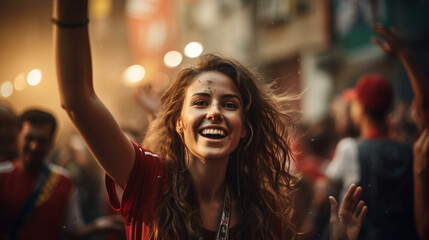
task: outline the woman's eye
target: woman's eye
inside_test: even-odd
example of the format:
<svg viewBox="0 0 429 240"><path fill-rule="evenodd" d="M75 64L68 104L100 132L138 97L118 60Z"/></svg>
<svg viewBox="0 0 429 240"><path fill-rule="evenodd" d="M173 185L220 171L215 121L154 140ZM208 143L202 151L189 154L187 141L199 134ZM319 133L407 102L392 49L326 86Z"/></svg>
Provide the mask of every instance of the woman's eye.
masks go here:
<svg viewBox="0 0 429 240"><path fill-rule="evenodd" d="M202 100L197 100L193 102L193 105L204 106L202 105L207 105L206 101Z"/></svg>
<svg viewBox="0 0 429 240"><path fill-rule="evenodd" d="M232 102L228 102L224 104L225 107L230 108L238 108L238 105Z"/></svg>

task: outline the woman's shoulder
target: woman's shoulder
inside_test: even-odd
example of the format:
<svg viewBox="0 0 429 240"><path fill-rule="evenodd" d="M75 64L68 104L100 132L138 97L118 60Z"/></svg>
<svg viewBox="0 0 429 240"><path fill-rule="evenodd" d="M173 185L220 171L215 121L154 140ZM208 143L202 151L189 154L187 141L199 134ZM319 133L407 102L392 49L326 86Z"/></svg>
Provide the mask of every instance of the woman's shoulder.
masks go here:
<svg viewBox="0 0 429 240"><path fill-rule="evenodd" d="M151 177L160 178L161 175L162 177L166 175L165 168L161 160L161 157L156 153L151 151L151 150L144 148L137 144L133 142L132 143L136 152L136 157L133 169L131 175L135 174L140 175L143 173L148 177L153 176Z"/></svg>
<svg viewBox="0 0 429 240"><path fill-rule="evenodd" d="M159 158L159 155L156 153L155 153L148 149L144 148L138 144L132 141L130 142L132 143L134 147L136 152L138 153L140 152L147 156L156 157L154 158Z"/></svg>

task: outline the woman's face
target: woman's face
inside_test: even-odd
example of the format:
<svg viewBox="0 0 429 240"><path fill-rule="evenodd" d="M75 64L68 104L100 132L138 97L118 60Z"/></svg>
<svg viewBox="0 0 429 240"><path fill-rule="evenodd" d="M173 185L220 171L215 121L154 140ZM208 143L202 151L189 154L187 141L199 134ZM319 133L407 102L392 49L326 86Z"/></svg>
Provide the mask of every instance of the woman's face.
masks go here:
<svg viewBox="0 0 429 240"><path fill-rule="evenodd" d="M218 72L211 71L202 73L196 77L191 85L187 88L185 98L180 117L176 125L177 132L183 136L184 142L191 154L201 160L222 159L228 159L230 154L236 149L239 143L240 139L246 135L241 95L232 80L228 76Z"/></svg>

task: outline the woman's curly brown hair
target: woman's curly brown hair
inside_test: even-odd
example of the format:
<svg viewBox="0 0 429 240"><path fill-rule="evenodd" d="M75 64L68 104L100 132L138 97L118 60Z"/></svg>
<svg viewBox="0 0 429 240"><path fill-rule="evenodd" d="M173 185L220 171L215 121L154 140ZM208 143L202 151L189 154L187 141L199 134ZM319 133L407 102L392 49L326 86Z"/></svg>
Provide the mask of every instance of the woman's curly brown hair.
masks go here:
<svg viewBox="0 0 429 240"><path fill-rule="evenodd" d="M294 226L291 222L292 214L292 201L290 193L294 189L295 177L289 173L290 163L293 159L290 147L290 131L293 125L287 111L282 110L288 101L288 97L276 97L270 87L258 83L256 76L247 68L236 61L211 54L202 56L198 65L181 71L175 80L161 98L161 108L157 117L151 125L143 144L146 147L159 154L168 172L168 181L150 227L152 239L199 239L201 219L199 213L199 207L185 162L187 151L181 137L176 130L176 125L181 113L187 87L203 72L212 71L223 73L231 78L237 87L242 97L247 136L241 140L236 150L231 154L227 174L227 181L234 190L233 197L237 200L242 221L238 227L237 236L239 240L251 232L253 239L277 239L276 234L272 228L272 222L274 218L282 218L283 228L288 232L295 233Z"/></svg>

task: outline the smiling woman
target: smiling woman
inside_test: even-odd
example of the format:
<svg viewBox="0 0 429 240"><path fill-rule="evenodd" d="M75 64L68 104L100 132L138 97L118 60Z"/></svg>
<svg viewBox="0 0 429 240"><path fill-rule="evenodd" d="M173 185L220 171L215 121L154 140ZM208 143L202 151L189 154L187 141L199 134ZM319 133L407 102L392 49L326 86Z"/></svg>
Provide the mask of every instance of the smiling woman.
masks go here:
<svg viewBox="0 0 429 240"><path fill-rule="evenodd" d="M247 239L250 234L259 239L279 239L287 233L292 236L294 231L290 222L292 204L289 193L293 190L295 177L288 173L291 156L289 140L292 121L287 114L276 107L281 102L289 99L272 98L256 84L257 80L254 74L238 62L213 55L204 55L196 67L183 70L161 100L161 111L158 117L153 123L145 140L144 146L160 154L163 164L167 167L171 183L167 185L163 198L168 202L162 201L155 216L156 226L153 233L164 239L181 236L197 237L201 232L215 234L216 232L226 187L230 188L232 197L231 233L234 237ZM194 222L198 223L198 227L186 229L186 225L190 225ZM175 222L176 218L183 223Z"/></svg>
<svg viewBox="0 0 429 240"><path fill-rule="evenodd" d="M124 218L128 239L291 239L296 234L292 221L293 205L290 193L294 190L295 177L288 170L293 157L290 148L292 121L283 107L290 98L276 96L271 89L258 84L259 80L250 70L236 61L211 54L202 56L198 65L182 70L161 98L159 114L152 123L142 147L129 141L95 93L92 83L91 58L87 25L81 25L71 28L63 24L54 28L56 49L57 71L63 106L84 138L98 162L106 173L106 184L111 205L120 212ZM366 211L363 202L357 203L362 189L352 186L345 198L340 212L335 200L331 198L331 239L356 239ZM65 0L55 0L54 5L54 18L59 22L76 23L87 17L87 1ZM115 191L115 182L125 189L120 202Z"/></svg>

